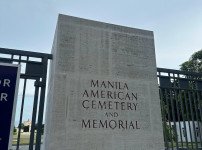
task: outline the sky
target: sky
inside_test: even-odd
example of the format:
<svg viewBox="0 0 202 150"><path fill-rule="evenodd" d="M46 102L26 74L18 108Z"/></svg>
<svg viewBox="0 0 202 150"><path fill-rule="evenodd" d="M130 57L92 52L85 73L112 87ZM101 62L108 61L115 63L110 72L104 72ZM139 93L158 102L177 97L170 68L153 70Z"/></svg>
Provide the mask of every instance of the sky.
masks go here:
<svg viewBox="0 0 202 150"><path fill-rule="evenodd" d="M188 59L195 52L202 49L202 0L123 0L48 0L34 0L30 1L26 0L0 0L0 47L34 51L47 53L51 53L51 50L57 19L59 13L83 18L121 25L154 31L157 66L165 68L178 69L180 64Z"/></svg>
<svg viewBox="0 0 202 150"><path fill-rule="evenodd" d="M51 53L51 49L57 20L59 13L77 17L83 18L120 25L125 26L153 31L154 33L157 67L175 69L179 69L179 65L188 59L195 52L202 49L202 0L84 0L25 0L0 0L0 47L7 48L32 51L48 53ZM31 109L30 103L27 102L34 97L27 97L26 104L27 108ZM25 120L29 119L30 115L26 115L31 111L25 109ZM21 106L17 106L18 111ZM32 89L30 93L34 93Z"/></svg>

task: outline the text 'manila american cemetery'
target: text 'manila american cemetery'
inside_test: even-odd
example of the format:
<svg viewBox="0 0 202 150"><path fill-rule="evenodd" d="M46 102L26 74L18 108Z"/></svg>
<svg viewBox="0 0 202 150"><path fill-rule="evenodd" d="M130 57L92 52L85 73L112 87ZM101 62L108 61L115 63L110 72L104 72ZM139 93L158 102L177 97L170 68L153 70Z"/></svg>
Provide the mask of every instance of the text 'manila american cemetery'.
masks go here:
<svg viewBox="0 0 202 150"><path fill-rule="evenodd" d="M46 124L44 146L44 150L140 150L159 150L163 149L163 137L160 105L156 72L156 64L153 32L149 31L83 19L64 15L59 15L54 41L52 49L53 59L51 62L48 92L46 116Z"/></svg>

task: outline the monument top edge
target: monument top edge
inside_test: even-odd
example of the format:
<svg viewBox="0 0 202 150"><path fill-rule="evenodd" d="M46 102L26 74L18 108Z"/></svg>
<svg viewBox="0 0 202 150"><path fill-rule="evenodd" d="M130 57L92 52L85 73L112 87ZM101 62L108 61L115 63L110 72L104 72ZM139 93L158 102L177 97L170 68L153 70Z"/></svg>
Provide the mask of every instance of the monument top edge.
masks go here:
<svg viewBox="0 0 202 150"><path fill-rule="evenodd" d="M58 24L63 23L67 23L67 24L71 22L72 23L77 24L81 24L85 25L94 26L102 28L108 28L115 29L115 28L119 29L123 29L123 28L129 31L134 32L138 32L148 36L152 36L153 38L153 31L142 29L136 28L120 25L109 23L98 21L93 20L89 19L82 18L68 15L63 14L59 14L58 17Z"/></svg>

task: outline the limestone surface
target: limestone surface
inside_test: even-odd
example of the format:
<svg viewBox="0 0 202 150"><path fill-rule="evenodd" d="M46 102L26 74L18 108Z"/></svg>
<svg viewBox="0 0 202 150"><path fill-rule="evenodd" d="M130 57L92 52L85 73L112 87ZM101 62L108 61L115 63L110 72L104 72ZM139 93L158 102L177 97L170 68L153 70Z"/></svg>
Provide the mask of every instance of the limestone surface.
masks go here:
<svg viewBox="0 0 202 150"><path fill-rule="evenodd" d="M51 63L47 103L46 122L44 145L44 150L160 150L164 148L159 96L156 73L156 64L153 32L139 29L132 28L89 20L63 15L59 15L52 51L53 59Z"/></svg>

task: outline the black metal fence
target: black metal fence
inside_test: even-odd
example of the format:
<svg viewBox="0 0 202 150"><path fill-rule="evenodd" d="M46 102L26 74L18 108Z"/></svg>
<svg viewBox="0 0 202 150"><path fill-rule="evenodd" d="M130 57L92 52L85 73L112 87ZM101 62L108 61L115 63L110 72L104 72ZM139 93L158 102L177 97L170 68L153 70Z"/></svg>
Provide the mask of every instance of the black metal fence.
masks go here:
<svg viewBox="0 0 202 150"><path fill-rule="evenodd" d="M202 73L197 73L181 71L168 69L158 68L157 73L158 78L160 95L163 124L164 137L165 145L166 149L195 150L202 149Z"/></svg>
<svg viewBox="0 0 202 150"><path fill-rule="evenodd" d="M45 101L45 96L46 84L47 72L48 60L52 58L52 55L48 54L25 51L15 50L10 49L0 48L0 62L17 64L21 64L21 68L20 83L17 108L20 113L18 118L16 118L15 122L17 122L18 127L18 131L16 134L16 140L14 144L14 149L19 150L19 145L24 144L29 144L29 150L33 150L35 144L35 150L40 150L42 136L43 124L44 105ZM24 106L26 102L26 101L30 101L27 103L32 103L32 114L30 115L31 123L31 132L27 135L29 136L26 140L22 138L22 134L21 132L23 127L22 124L24 113L25 108ZM28 97L30 93L26 93L29 91L33 91L31 98L33 99L27 98Z"/></svg>
<svg viewBox="0 0 202 150"><path fill-rule="evenodd" d="M159 68L157 70L157 74L159 85L160 98L162 114L164 136L165 146L166 149L193 150L202 149L202 73L193 73L175 70ZM41 142L43 131L43 120L45 99L46 81L47 76L48 60L53 58L51 54L40 53L24 51L0 48L0 62L21 64L21 69L19 95L18 100L19 116L16 120L19 129L16 136L16 140L14 144L14 149L19 150L19 146L22 144L29 144L29 150L33 150L35 144L35 150L41 150ZM31 131L29 135L28 141L25 142L21 135L21 131L22 127L25 106L26 101L30 101L27 103L32 103L32 110L31 119ZM28 91L32 91L32 100L26 97L30 96L29 95Z"/></svg>

